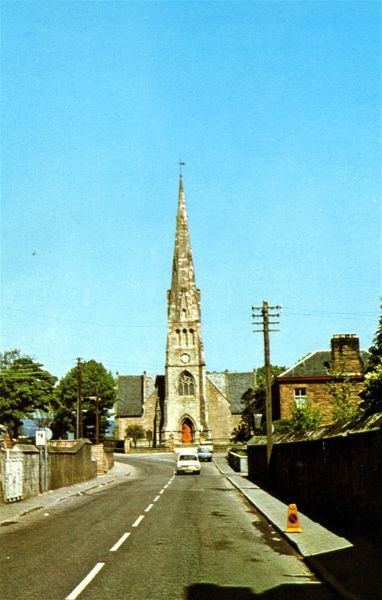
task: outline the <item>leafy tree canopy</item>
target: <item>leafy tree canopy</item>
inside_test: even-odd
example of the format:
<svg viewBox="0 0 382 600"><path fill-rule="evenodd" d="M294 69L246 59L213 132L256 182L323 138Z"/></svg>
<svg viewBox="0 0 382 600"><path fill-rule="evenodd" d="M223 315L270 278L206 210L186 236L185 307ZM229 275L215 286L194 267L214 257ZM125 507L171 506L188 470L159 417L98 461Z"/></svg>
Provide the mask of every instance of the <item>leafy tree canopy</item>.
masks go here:
<svg viewBox="0 0 382 600"><path fill-rule="evenodd" d="M365 369L365 383L361 395L363 399L362 407L367 415L382 411L382 315L381 315L376 333L372 345L369 349L370 354Z"/></svg>
<svg viewBox="0 0 382 600"><path fill-rule="evenodd" d="M50 411L53 403L53 391L57 378L42 368L42 364L35 362L31 357L21 354L20 350L15 349L0 353L0 422L8 427L15 438L24 418L31 418L36 410Z"/></svg>
<svg viewBox="0 0 382 600"><path fill-rule="evenodd" d="M244 441L250 438L255 430L255 414L261 414L265 417L265 400L266 396L265 383L265 366L256 369L256 384L254 388L249 388L243 395L241 401L244 406L241 421L238 427L232 434L234 441ZM285 367L276 365L271 365L272 381L272 384L278 375L285 371Z"/></svg>
<svg viewBox="0 0 382 600"><path fill-rule="evenodd" d="M317 407L313 407L309 401L299 407L294 403L292 407L292 415L287 424L287 430L292 433L295 433L312 429L316 429L320 426L322 419L322 413Z"/></svg>
<svg viewBox="0 0 382 600"><path fill-rule="evenodd" d="M145 431L143 427L139 424L130 424L126 429L126 433L127 437L131 437L133 440L134 446L136 447L138 439L141 439L145 437Z"/></svg>
<svg viewBox="0 0 382 600"><path fill-rule="evenodd" d="M116 396L115 381L111 372L107 371L103 365L92 359L71 369L60 381L55 390L55 417L52 427L55 437L65 437L67 432L76 432L76 412L79 387L79 381L81 390L84 436L95 439L96 414L98 410L99 429L102 438L108 425L107 420L108 410L115 404Z"/></svg>

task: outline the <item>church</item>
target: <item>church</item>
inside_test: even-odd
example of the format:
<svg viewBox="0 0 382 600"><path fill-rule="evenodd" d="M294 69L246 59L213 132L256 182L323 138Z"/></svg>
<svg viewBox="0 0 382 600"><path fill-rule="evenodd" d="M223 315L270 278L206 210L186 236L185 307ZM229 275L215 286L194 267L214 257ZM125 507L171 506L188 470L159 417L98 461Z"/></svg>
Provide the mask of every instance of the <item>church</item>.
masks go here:
<svg viewBox="0 0 382 600"><path fill-rule="evenodd" d="M157 447L170 447L210 441L216 445L228 443L233 431L239 424L244 406L242 399L244 393L255 386L255 372L240 373L230 372L210 372L206 370L201 327L201 300L200 291L196 286L183 181L180 174L171 286L167 293L167 337L164 374L117 375L116 438L122 441L126 436L126 428L132 424L140 424L146 433L146 439L141 444Z"/></svg>

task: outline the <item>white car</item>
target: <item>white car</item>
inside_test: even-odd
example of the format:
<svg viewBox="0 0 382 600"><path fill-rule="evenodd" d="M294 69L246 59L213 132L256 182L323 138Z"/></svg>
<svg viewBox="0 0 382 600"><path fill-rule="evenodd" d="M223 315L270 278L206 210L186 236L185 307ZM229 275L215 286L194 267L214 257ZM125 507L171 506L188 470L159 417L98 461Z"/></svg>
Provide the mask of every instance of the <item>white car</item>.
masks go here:
<svg viewBox="0 0 382 600"><path fill-rule="evenodd" d="M179 475L185 473L200 474L200 462L198 456L195 452L182 452L178 455L177 459L176 470L176 474Z"/></svg>

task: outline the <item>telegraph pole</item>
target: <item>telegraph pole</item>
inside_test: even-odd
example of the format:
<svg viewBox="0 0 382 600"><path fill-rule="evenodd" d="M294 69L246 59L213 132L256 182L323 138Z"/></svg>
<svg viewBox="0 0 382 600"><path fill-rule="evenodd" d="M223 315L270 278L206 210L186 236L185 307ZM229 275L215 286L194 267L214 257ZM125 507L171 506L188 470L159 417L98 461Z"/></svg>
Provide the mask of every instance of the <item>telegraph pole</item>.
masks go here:
<svg viewBox="0 0 382 600"><path fill-rule="evenodd" d="M77 403L76 426L76 438L77 440L83 437L83 426L82 403L82 365L81 358L77 357Z"/></svg>
<svg viewBox="0 0 382 600"><path fill-rule="evenodd" d="M269 325L277 325L280 321L269 320L280 317L279 313L269 312L281 309L281 306L269 306L268 301L264 300L261 307L252 307L253 312L252 317L256 319L261 319L261 321L254 321L253 325L258 325L262 326L262 329L256 329L255 332L262 332L264 339L264 362L265 378L266 400L266 419L267 441L267 465L269 469L273 443L272 434L272 390L271 392L272 379L270 354L269 331L280 331L277 329L269 329Z"/></svg>

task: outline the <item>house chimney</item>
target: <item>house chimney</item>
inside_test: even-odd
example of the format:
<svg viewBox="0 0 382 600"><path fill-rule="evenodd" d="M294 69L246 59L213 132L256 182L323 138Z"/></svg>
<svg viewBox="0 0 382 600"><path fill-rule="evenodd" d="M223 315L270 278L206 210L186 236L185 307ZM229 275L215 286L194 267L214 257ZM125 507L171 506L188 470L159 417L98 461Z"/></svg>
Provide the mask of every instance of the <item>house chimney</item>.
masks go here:
<svg viewBox="0 0 382 600"><path fill-rule="evenodd" d="M334 368L349 374L361 374L362 370L362 363L360 355L359 342L359 337L355 334L334 334L331 340L331 361Z"/></svg>

